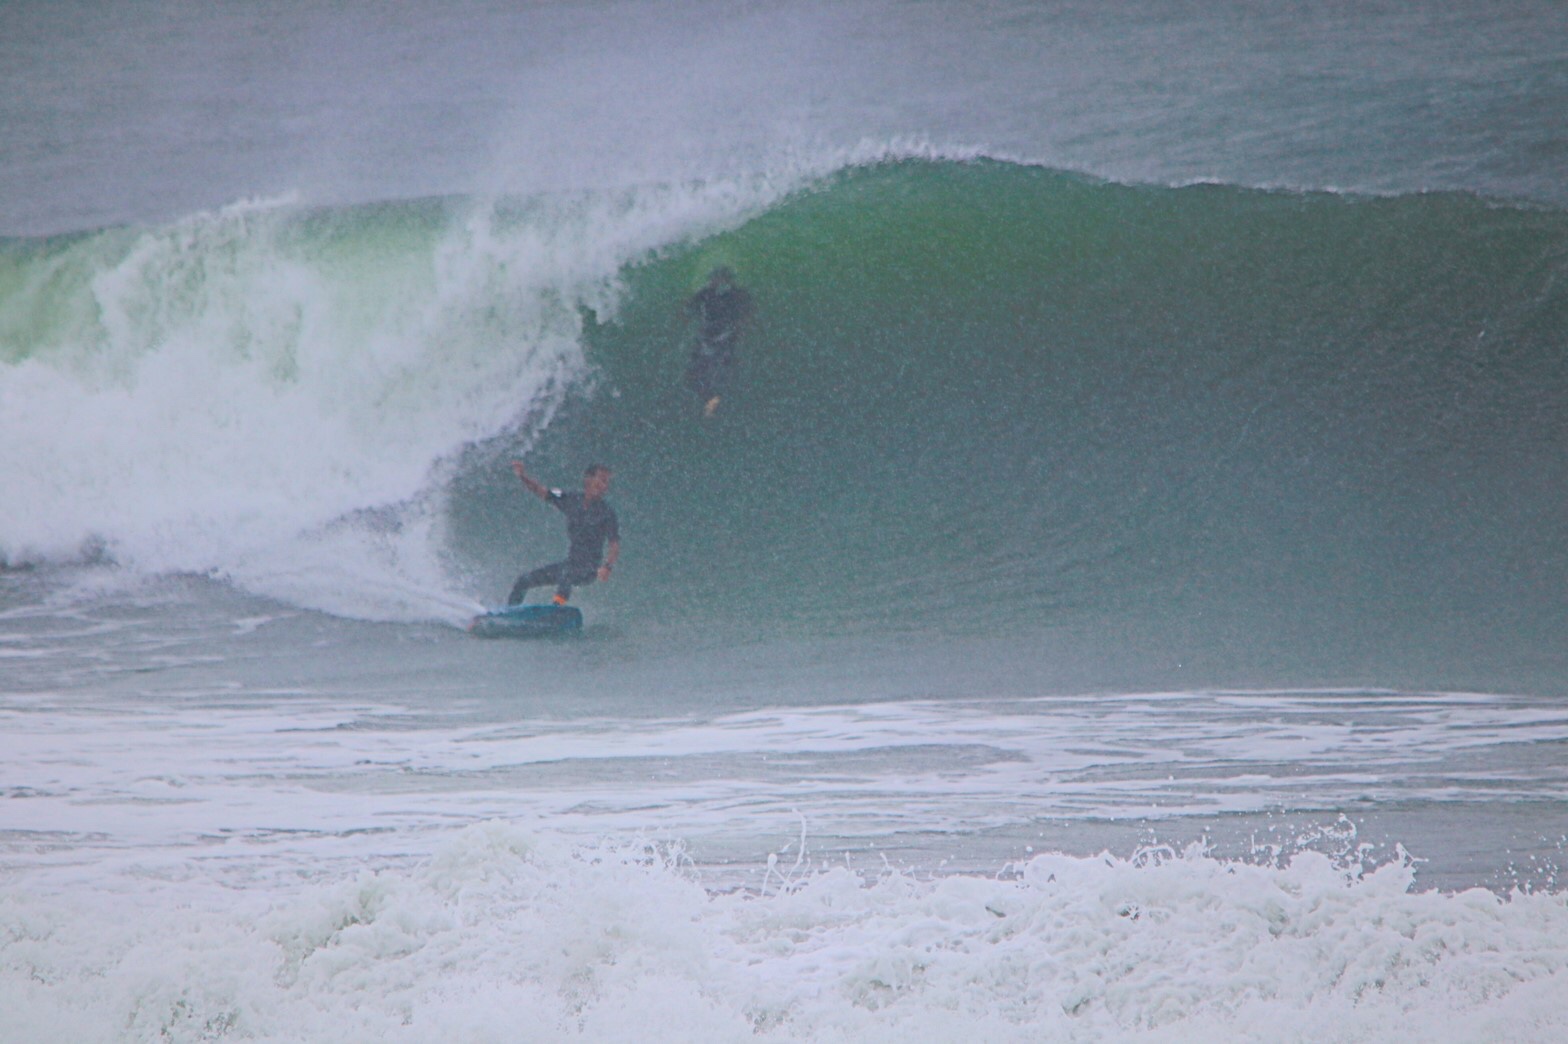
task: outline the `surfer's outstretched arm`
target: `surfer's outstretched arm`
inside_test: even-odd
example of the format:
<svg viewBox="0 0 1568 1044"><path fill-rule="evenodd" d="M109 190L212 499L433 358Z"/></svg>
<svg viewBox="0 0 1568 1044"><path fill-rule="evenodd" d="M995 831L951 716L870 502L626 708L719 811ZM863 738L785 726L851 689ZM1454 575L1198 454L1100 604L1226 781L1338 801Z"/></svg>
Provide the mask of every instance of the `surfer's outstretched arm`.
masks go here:
<svg viewBox="0 0 1568 1044"><path fill-rule="evenodd" d="M513 460L511 467L528 491L542 499L548 501L550 494L550 490L527 474L524 464L521 460Z"/></svg>

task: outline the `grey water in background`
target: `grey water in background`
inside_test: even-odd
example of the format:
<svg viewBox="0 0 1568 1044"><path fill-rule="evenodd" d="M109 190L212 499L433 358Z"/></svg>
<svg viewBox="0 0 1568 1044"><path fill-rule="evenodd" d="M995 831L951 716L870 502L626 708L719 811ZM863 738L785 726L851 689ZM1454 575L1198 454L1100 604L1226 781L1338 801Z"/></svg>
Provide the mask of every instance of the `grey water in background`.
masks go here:
<svg viewBox="0 0 1568 1044"><path fill-rule="evenodd" d="M1561 204L1568 201L1568 135L1560 118L1568 91L1568 12L1554 2L1281 5L1243 0L1184 3L798 3L740 6L702 2L533 5L401 2L279 9L275 4L177 2L127 5L19 0L0 12L0 116L7 148L0 170L0 234L38 234L171 219L247 197L297 193L307 203L339 203L436 194L592 187L696 178L751 168L783 152L913 136L1124 181L1215 181L1251 185L1391 192L1454 189Z"/></svg>

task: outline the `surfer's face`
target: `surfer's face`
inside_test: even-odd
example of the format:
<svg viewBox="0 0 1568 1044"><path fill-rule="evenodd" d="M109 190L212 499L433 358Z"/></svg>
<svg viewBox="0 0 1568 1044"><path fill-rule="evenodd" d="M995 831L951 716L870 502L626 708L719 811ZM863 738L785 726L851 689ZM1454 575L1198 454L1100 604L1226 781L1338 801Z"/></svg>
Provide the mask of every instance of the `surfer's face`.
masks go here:
<svg viewBox="0 0 1568 1044"><path fill-rule="evenodd" d="M603 496L608 490L610 486L611 473L607 471L598 471L584 477L584 494L589 499L596 499Z"/></svg>

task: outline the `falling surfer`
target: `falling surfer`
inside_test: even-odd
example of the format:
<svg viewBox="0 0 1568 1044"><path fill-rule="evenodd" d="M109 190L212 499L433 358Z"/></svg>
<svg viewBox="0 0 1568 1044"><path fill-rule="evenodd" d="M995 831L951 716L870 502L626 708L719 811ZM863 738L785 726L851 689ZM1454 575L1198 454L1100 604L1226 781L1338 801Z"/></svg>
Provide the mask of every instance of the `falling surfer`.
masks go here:
<svg viewBox="0 0 1568 1044"><path fill-rule="evenodd" d="M699 397L705 417L712 417L733 378L738 365L736 347L741 333L751 317L753 309L751 295L735 281L734 273L728 267L720 266L713 269L705 286L687 299L686 314L697 320L697 330L685 376L686 385Z"/></svg>

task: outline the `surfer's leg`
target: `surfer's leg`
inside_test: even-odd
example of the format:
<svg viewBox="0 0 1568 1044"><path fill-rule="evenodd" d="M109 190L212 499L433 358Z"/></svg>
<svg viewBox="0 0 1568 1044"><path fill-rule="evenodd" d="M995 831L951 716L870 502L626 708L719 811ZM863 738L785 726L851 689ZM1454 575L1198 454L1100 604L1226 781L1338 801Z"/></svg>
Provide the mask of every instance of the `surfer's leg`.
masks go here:
<svg viewBox="0 0 1568 1044"><path fill-rule="evenodd" d="M517 579L508 598L507 605L521 605L529 588L558 582L563 578L565 571L565 562L543 566L521 576Z"/></svg>
<svg viewBox="0 0 1568 1044"><path fill-rule="evenodd" d="M686 374L686 384L702 402L706 403L720 396L732 380L736 366L736 356L731 346L723 342L702 345L693 352Z"/></svg>
<svg viewBox="0 0 1568 1044"><path fill-rule="evenodd" d="M583 586L593 583L597 576L597 567L571 567L563 564L558 578L554 602L558 605L565 605L569 599L574 586Z"/></svg>
<svg viewBox="0 0 1568 1044"><path fill-rule="evenodd" d="M686 370L685 379L686 386L697 396L699 400L704 402L714 394L712 377L713 363L712 356L705 353L694 353Z"/></svg>

